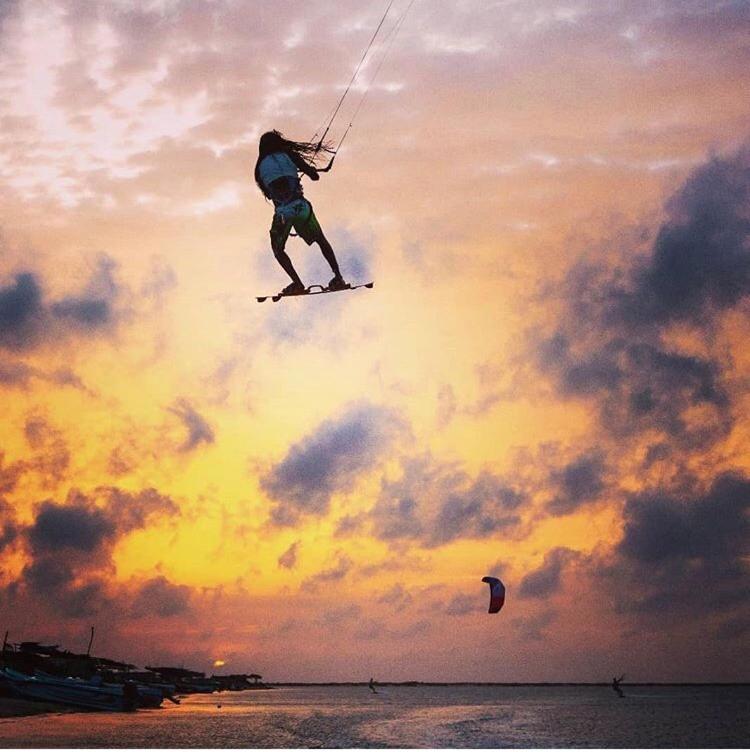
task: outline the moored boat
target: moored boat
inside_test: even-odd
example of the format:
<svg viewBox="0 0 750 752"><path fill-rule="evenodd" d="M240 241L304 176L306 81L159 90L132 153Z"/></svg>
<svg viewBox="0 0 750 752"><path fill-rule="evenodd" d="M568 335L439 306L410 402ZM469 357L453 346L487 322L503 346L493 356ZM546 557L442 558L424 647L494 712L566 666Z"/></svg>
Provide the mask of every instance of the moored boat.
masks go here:
<svg viewBox="0 0 750 752"><path fill-rule="evenodd" d="M15 694L28 699L51 702L89 709L119 711L135 710L138 705L138 691L136 685L125 685L121 687L104 686L93 684L84 680L46 676L32 676L7 668L2 668L0 674Z"/></svg>
<svg viewBox="0 0 750 752"><path fill-rule="evenodd" d="M61 686L67 686L71 682L76 682L79 686L83 684L96 688L102 688L123 695L125 686L132 684L136 687L138 694L138 706L146 708L159 708L166 697L171 699L170 694L162 688L128 680L122 683L104 682L101 677L95 676L90 679L84 679L76 677L58 677L37 669L34 675L44 681L57 684Z"/></svg>

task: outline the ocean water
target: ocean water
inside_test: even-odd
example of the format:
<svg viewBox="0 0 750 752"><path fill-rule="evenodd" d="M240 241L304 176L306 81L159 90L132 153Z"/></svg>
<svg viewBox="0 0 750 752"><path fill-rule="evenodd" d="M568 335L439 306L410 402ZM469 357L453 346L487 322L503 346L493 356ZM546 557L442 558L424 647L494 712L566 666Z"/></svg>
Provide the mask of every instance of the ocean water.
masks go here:
<svg viewBox="0 0 750 752"><path fill-rule="evenodd" d="M0 747L131 747L400 748L604 747L613 748L674 747L747 747L750 743L750 687L625 687L626 696L621 699L608 687L382 686L376 696L365 687L291 687L188 697L181 705L130 714L98 713L67 714L0 720Z"/></svg>

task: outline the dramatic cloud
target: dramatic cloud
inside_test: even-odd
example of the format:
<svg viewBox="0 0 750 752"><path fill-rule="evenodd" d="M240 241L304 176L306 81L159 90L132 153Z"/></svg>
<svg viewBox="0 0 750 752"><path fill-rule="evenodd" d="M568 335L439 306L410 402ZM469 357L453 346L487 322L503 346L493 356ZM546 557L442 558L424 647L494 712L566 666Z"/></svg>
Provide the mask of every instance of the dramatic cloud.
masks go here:
<svg viewBox="0 0 750 752"><path fill-rule="evenodd" d="M548 505L548 509L553 515L558 516L568 514L576 510L581 506L595 500L605 488L604 476L605 470L603 455L597 451L577 458L561 469L554 472L551 480L558 489L557 495Z"/></svg>
<svg viewBox="0 0 750 752"><path fill-rule="evenodd" d="M50 501L44 502L39 506L35 520L28 530L28 537L33 553L39 555L48 552L57 552L67 548L75 549L86 552L92 552L103 544L107 539L112 540L116 532L116 524L106 512L96 507L86 497L80 497L72 503L65 505L58 505Z"/></svg>
<svg viewBox="0 0 750 752"><path fill-rule="evenodd" d="M744 149L727 158L715 158L695 172L667 204L667 220L662 224L650 254L636 260L623 276L589 264L579 264L569 273L566 311L556 331L541 347L541 365L554 374L563 395L597 399L603 427L621 437L636 431L656 430L687 446L707 446L726 436L732 426L731 401L724 378L728 364L719 356L682 350L666 341L667 326L678 321L697 330L706 344L712 342L711 329L717 314L739 304L750 292L750 222L746 210L750 197L750 150Z"/></svg>
<svg viewBox="0 0 750 752"><path fill-rule="evenodd" d="M51 310L55 316L68 320L73 324L84 328L95 329L104 325L109 322L111 314L109 305L103 300L88 300L70 297L53 304Z"/></svg>
<svg viewBox="0 0 750 752"><path fill-rule="evenodd" d="M180 452L190 452L202 443L210 444L214 443L215 439L214 431L203 416L198 413L185 398L177 400L173 407L169 408L170 412L178 416L183 423L188 432L186 439L179 448Z"/></svg>
<svg viewBox="0 0 750 752"><path fill-rule="evenodd" d="M185 586L172 584L164 576L158 576L143 583L138 587L133 600L132 609L132 615L136 617L148 615L153 615L164 618L182 614L188 610L191 593L191 589Z"/></svg>
<svg viewBox="0 0 750 752"><path fill-rule="evenodd" d="M36 274L29 272L18 273L11 281L0 287L0 348L18 352L31 350L43 342L51 342L56 338L76 333L92 333L104 330L114 321L113 305L119 291L113 279L114 262L106 256L102 256L85 289L80 295L69 296L46 304L41 285ZM16 379L23 375L17 372Z"/></svg>
<svg viewBox="0 0 750 752"><path fill-rule="evenodd" d="M18 360L10 360L0 363L0 387L13 387L26 390L31 386L32 379L61 386L68 386L86 391L86 387L78 376L72 370L65 368L59 369L49 372L44 371Z"/></svg>
<svg viewBox="0 0 750 752"><path fill-rule="evenodd" d="M149 488L137 493L131 493L115 488L103 488L97 490L97 496L105 502L96 504L94 499L78 491L71 491L65 503L61 504L47 500L38 505L34 521L25 531L33 554L38 555L72 550L92 554L99 549L111 546L116 539L134 530L145 527L149 521L157 517L170 516L178 513L178 508L172 500Z"/></svg>
<svg viewBox="0 0 750 752"><path fill-rule="evenodd" d="M74 573L71 567L64 563L51 558L43 558L34 561L23 569L23 575L25 582L34 592L46 597L53 596L61 591L66 590L74 578Z"/></svg>
<svg viewBox="0 0 750 752"><path fill-rule="evenodd" d="M744 303L750 292L750 151L746 148L726 158L717 157L697 169L667 204L666 217L648 254L638 256L623 273L580 263L569 274L565 310L554 335L541 347L541 364L555 375L561 394L591 400L598 406L602 429L620 440L647 431L660 438L649 445L642 464L646 468L679 452L684 462L727 436L737 417L733 409L739 396L730 390L728 374L733 365L731 357L712 345L721 314ZM726 617L718 632L725 636L743 632L732 628L747 615L737 612L750 594L747 565L749 482L743 475L727 473L705 482L705 492L694 490L697 479L667 482L647 491L629 494L625 504L623 538L610 553L596 552L582 568L590 567L598 584L604 584L617 610L639 620L688 617L701 623L715 613ZM583 456L558 473L560 492L547 507L552 514L565 514L600 496L607 481L602 455ZM544 598L560 589L562 573L573 557L566 548L549 551L542 566L522 580L520 595ZM687 350L684 341L669 335L675 323L696 334L704 350ZM706 585L696 599L696 581Z"/></svg>
<svg viewBox="0 0 750 752"><path fill-rule="evenodd" d="M734 307L750 294L750 221L750 148L746 147L730 158L715 158L695 171L685 184L667 204L667 219L660 229L650 258L636 265L627 287L612 286L607 292L610 297L607 316L613 325L626 325L636 330L647 329L674 321L685 321L701 326L712 313Z"/></svg>
<svg viewBox="0 0 750 752"><path fill-rule="evenodd" d="M45 606L73 618L93 614L104 608L122 608L133 599L139 613L165 614L187 600L186 592L158 578L144 584L133 597L126 588L107 581L113 569L112 554L115 544L133 530L142 529L162 518L177 515L178 509L172 500L149 488L135 494L115 488L101 488L92 496L72 490L63 504L48 500L37 505L33 522L18 532L25 542L29 559L22 570L19 584L23 586L18 597L40 598Z"/></svg>
<svg viewBox="0 0 750 752"><path fill-rule="evenodd" d="M311 434L292 446L284 459L261 478L261 487L276 503L271 515L274 523L284 525L292 524L301 514L325 515L334 494L351 491L360 477L375 467L381 460L384 453L405 429L404 421L394 411L366 403L351 405L338 418L325 421Z"/></svg>
<svg viewBox="0 0 750 752"><path fill-rule="evenodd" d="M413 540L429 547L439 546L461 538L484 538L502 533L513 534L521 522L519 514L520 508L527 499L524 494L502 478L487 472L472 478L456 464L438 462L428 455L403 460L401 478L395 481L384 480L378 500L371 513L374 532L378 538L388 541Z"/></svg>
<svg viewBox="0 0 750 752"><path fill-rule="evenodd" d="M179 508L173 499L160 493L151 487L134 493L125 491L116 487L103 487L96 490L105 500L107 513L116 521L120 534L125 534L137 529L145 528L150 520L179 515Z"/></svg>
<svg viewBox="0 0 750 752"><path fill-rule="evenodd" d="M608 584L617 608L623 612L665 618L670 615L700 620L714 613L730 614L735 609L746 606L750 597L750 571L748 564L750 533L750 479L741 474L725 473L716 478L704 492L665 493L656 491L631 495L625 506L623 537L614 550L612 560L599 562L594 556L597 577Z"/></svg>
<svg viewBox="0 0 750 752"><path fill-rule="evenodd" d="M572 396L595 396L600 399L601 424L616 435L624 437L636 431L658 431L687 446L705 446L726 436L731 427L730 400L721 380L722 365L715 361L699 356L682 354L657 345L620 339L609 341L600 348L583 353L579 347L571 348L571 341L563 336L550 343L556 351L553 368L559 373L563 393ZM706 412L702 419L694 417L691 423L690 410L702 407Z"/></svg>
<svg viewBox="0 0 750 752"><path fill-rule="evenodd" d="M725 474L715 480L705 496L684 499L645 493L629 499L624 510L625 526L623 538L618 547L619 552L627 558L650 566L676 560L694 560L739 559L750 551L750 480L741 475Z"/></svg>
<svg viewBox="0 0 750 752"><path fill-rule="evenodd" d="M523 577L518 588L519 596L523 598L546 598L557 593L561 586L561 577L566 566L577 557L576 552L564 547L559 547L551 550L547 553L541 566Z"/></svg>
<svg viewBox="0 0 750 752"><path fill-rule="evenodd" d="M0 287L0 346L15 350L20 350L30 346L35 342L39 334L44 316L41 291L34 275L29 273L21 273L16 276L13 282L4 287Z"/></svg>

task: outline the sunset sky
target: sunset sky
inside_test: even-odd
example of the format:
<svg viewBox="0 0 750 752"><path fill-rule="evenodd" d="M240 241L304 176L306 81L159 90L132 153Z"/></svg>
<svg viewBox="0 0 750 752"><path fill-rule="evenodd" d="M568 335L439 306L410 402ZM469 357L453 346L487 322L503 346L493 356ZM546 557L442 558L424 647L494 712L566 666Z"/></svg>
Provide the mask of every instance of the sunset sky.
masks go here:
<svg viewBox="0 0 750 752"><path fill-rule="evenodd" d="M750 2L710 0L414 0L330 174L303 185L350 281L375 281L375 289L257 304L289 282L269 251L268 232L273 210L252 181L258 137L273 127L296 139L309 139L332 111L386 8L386 0L142 0L0 0L0 629L11 641L41 640L85 651L90 625L98 627L93 653L143 664L177 664L211 672L255 672L273 680L604 681L624 671L630 681L746 680L750 643L750 131ZM292 237L287 247L306 284L327 282L331 274L319 251ZM376 44L329 135L339 139L385 51ZM508 588L505 609L489 616L486 574L500 577ZM409 0L395 0L381 33L393 29Z"/></svg>

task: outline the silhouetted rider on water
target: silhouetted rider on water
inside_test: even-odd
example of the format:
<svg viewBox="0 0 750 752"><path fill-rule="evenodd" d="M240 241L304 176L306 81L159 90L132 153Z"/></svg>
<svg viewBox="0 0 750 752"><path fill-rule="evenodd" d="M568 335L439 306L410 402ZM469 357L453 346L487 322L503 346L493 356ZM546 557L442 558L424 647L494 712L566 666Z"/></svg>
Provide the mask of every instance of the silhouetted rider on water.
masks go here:
<svg viewBox="0 0 750 752"><path fill-rule="evenodd" d="M318 222L310 202L304 198L299 173L303 173L316 182L319 178L319 171L313 164L316 157L321 151L331 153L325 146L308 142L297 142L288 140L277 130L264 133L260 138L259 153L254 172L256 182L265 197L274 201L275 212L270 232L272 250L275 257L292 281L281 293L287 295L305 293L305 288L284 248L292 228L309 245L318 244L334 275L327 288L334 290L346 288L346 283L342 277L335 255Z"/></svg>
<svg viewBox="0 0 750 752"><path fill-rule="evenodd" d="M619 677L620 678L613 677L612 686L613 690L617 693L619 697L624 697L624 693L620 687L620 684L624 678L624 674Z"/></svg>

